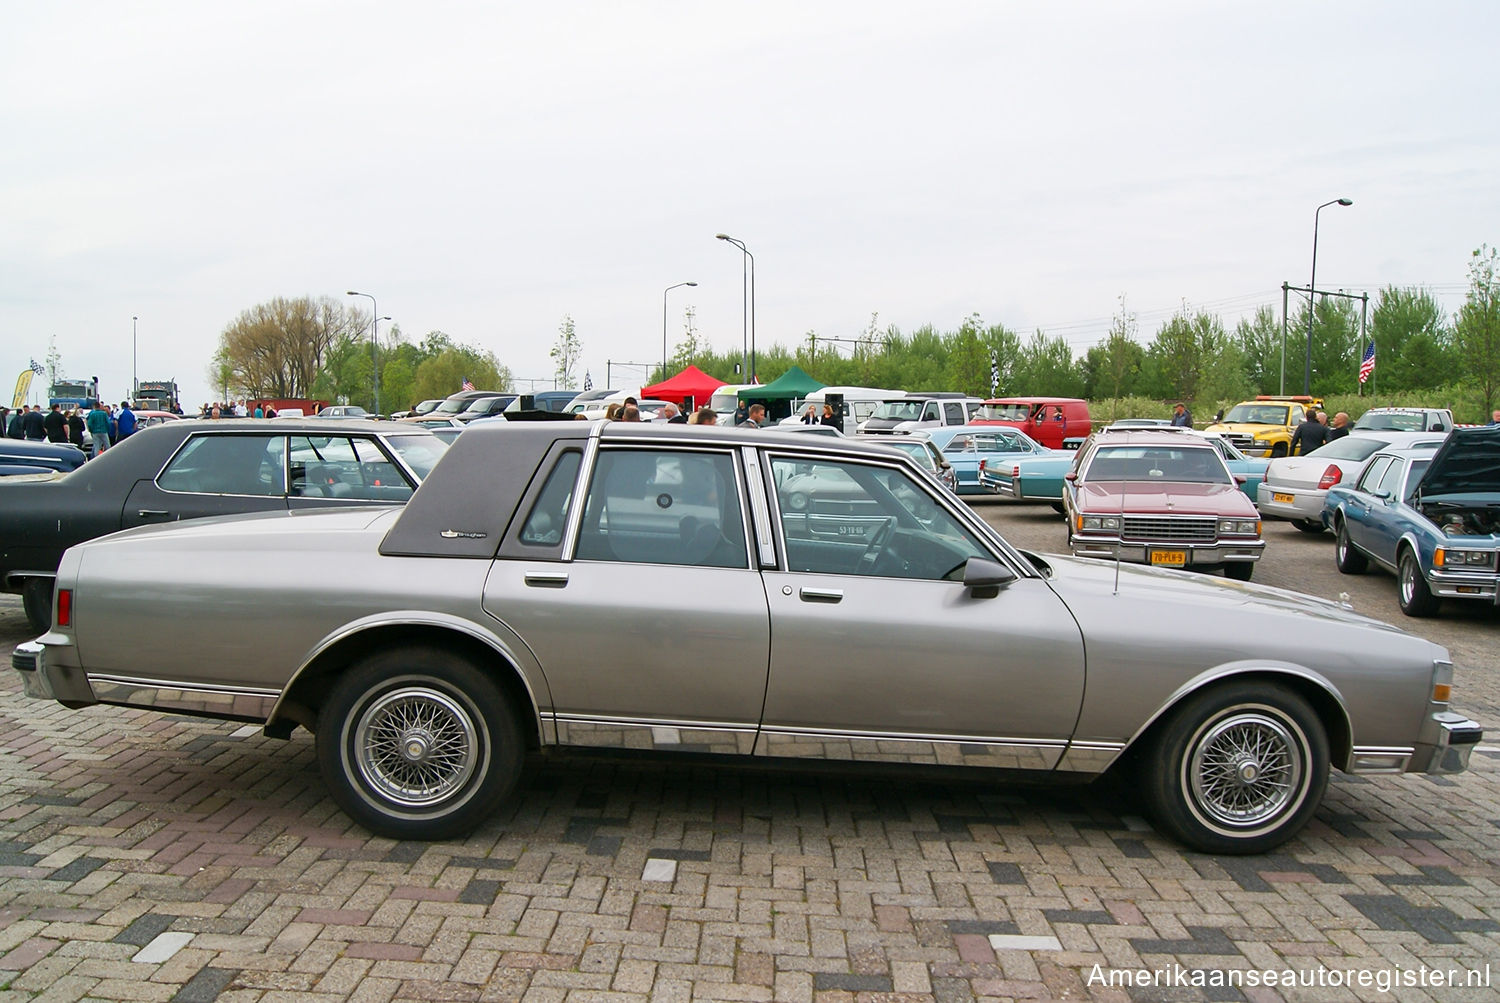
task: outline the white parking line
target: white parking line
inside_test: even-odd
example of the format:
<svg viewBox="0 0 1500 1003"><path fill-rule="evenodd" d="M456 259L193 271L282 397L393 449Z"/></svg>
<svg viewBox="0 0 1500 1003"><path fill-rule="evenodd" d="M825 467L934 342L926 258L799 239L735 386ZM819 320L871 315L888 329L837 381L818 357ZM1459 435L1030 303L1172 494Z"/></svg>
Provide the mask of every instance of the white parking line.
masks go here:
<svg viewBox="0 0 1500 1003"><path fill-rule="evenodd" d="M194 934L187 932L164 932L156 937L131 958L132 962L146 964L158 964L169 960L193 939Z"/></svg>
<svg viewBox="0 0 1500 1003"><path fill-rule="evenodd" d="M1043 950L1060 951L1062 947L1058 938L1050 936L1007 935L991 934L988 938L992 948L997 951L1006 950L1019 950L1032 951Z"/></svg>
<svg viewBox="0 0 1500 1003"><path fill-rule="evenodd" d="M673 860L657 858L648 858L643 869L642 881L655 881L670 882L674 880L677 867L677 861Z"/></svg>

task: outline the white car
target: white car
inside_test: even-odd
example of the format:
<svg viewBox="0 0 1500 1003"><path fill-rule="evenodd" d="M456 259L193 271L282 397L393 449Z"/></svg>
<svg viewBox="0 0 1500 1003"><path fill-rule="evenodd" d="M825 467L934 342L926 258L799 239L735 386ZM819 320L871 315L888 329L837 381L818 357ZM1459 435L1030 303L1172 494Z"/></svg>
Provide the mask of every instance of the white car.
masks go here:
<svg viewBox="0 0 1500 1003"><path fill-rule="evenodd" d="M1447 432L1368 431L1357 428L1347 435L1304 455L1274 458L1268 464L1264 478L1257 490L1257 507L1263 517L1290 520L1297 529L1314 534L1325 531L1321 516L1327 489L1337 484L1354 482L1375 452L1387 446L1406 447L1441 444Z"/></svg>

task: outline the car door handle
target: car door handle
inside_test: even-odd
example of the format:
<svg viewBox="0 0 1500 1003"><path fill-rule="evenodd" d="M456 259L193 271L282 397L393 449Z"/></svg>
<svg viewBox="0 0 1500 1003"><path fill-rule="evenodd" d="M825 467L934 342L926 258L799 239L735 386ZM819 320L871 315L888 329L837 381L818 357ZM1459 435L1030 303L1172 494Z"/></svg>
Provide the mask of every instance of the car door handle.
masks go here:
<svg viewBox="0 0 1500 1003"><path fill-rule="evenodd" d="M527 572L524 576L524 581L527 586L540 588L564 588L568 583L569 577L566 572Z"/></svg>
<svg viewBox="0 0 1500 1003"><path fill-rule="evenodd" d="M829 590L808 588L804 587L799 590L799 597L805 602L812 602L836 604L842 601L843 595L842 590Z"/></svg>
<svg viewBox="0 0 1500 1003"><path fill-rule="evenodd" d="M165 517L170 513L166 510L142 509L138 511L138 516L143 518L150 517Z"/></svg>

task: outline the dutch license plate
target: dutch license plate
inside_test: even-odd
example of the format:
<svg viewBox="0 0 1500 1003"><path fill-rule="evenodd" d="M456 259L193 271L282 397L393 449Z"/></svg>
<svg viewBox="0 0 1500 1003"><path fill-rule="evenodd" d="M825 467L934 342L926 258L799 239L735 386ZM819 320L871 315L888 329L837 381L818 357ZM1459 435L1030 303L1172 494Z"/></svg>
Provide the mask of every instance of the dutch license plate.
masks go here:
<svg viewBox="0 0 1500 1003"><path fill-rule="evenodd" d="M1187 562L1187 555L1185 550L1152 550L1151 555L1151 564L1155 566L1184 567Z"/></svg>
<svg viewBox="0 0 1500 1003"><path fill-rule="evenodd" d="M1272 492L1273 501L1280 503L1290 504L1294 502L1295 496L1289 493Z"/></svg>

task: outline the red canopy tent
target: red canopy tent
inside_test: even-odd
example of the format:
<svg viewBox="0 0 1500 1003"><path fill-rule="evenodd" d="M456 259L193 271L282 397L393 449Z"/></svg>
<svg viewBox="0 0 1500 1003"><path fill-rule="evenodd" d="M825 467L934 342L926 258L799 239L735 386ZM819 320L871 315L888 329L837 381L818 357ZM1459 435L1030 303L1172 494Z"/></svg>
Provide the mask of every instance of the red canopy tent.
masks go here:
<svg viewBox="0 0 1500 1003"><path fill-rule="evenodd" d="M691 397L697 407L705 406L713 392L725 382L705 373L692 364L679 373L659 383L641 388L640 397L645 398L652 398L682 403Z"/></svg>

